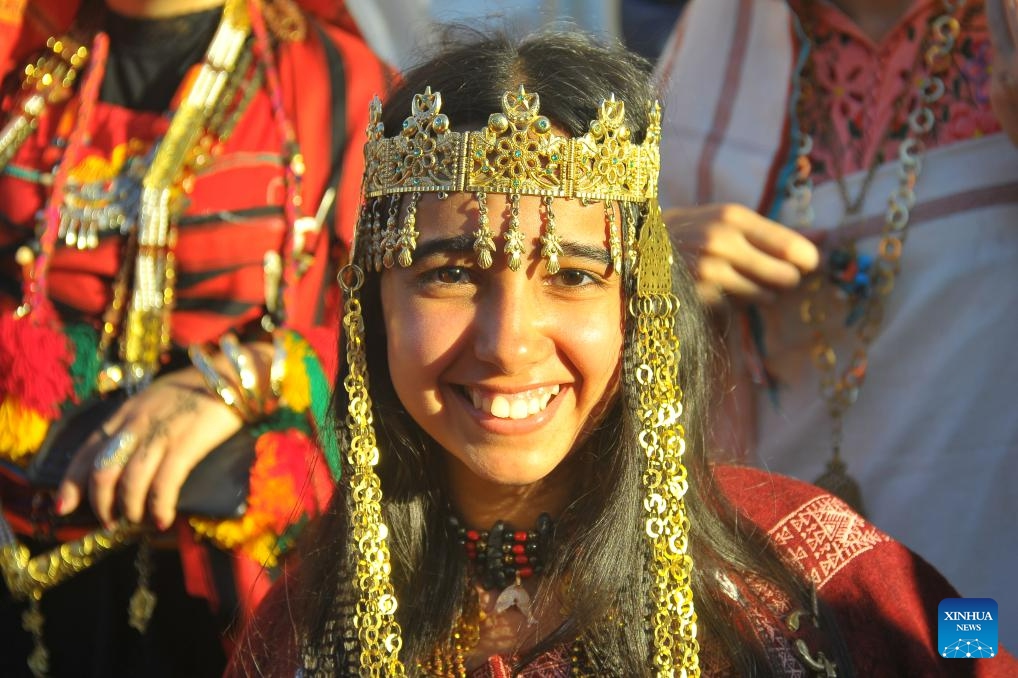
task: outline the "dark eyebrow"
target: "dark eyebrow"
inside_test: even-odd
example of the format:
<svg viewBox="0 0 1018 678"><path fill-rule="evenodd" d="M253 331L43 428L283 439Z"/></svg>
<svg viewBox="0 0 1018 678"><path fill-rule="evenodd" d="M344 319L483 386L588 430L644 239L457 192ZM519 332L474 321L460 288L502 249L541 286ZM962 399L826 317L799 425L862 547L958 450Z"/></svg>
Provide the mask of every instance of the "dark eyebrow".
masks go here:
<svg viewBox="0 0 1018 678"><path fill-rule="evenodd" d="M467 234L442 238L429 239L419 244L414 251L414 259L419 260L440 253L461 255L459 254L469 254L473 252L474 236Z"/></svg>
<svg viewBox="0 0 1018 678"><path fill-rule="evenodd" d="M601 247L570 241L560 241L564 257L569 257L586 259L594 261L607 267L612 264L611 254L605 247Z"/></svg>
<svg viewBox="0 0 1018 678"><path fill-rule="evenodd" d="M419 244L414 251L414 260L418 261L439 253L456 255L473 254L474 236L466 234L448 237L429 239ZM612 264L610 252L605 248L572 241L560 241L564 257L587 259L608 267Z"/></svg>

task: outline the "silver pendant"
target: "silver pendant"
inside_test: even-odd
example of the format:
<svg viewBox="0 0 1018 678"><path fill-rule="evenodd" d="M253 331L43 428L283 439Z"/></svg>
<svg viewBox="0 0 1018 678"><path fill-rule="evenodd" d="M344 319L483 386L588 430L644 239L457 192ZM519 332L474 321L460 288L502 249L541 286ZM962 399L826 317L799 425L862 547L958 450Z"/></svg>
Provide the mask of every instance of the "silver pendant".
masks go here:
<svg viewBox="0 0 1018 678"><path fill-rule="evenodd" d="M535 625L537 621L533 616L531 610L531 598L527 591L519 584L515 583L503 590L499 595L495 603L495 612L501 613L515 606L525 615L529 626Z"/></svg>

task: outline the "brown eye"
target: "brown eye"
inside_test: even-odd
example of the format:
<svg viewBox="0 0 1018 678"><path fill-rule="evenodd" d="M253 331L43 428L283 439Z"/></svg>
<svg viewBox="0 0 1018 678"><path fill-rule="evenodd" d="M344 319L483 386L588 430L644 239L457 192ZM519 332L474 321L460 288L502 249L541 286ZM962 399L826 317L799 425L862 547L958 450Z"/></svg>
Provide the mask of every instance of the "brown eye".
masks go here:
<svg viewBox="0 0 1018 678"><path fill-rule="evenodd" d="M431 271L428 275L433 281L443 284L467 284L471 282L471 278L469 273L466 268L460 267L443 267Z"/></svg>
<svg viewBox="0 0 1018 678"><path fill-rule="evenodd" d="M555 276L560 284L569 287L578 287L598 282L592 275L587 272L575 269L563 269Z"/></svg>

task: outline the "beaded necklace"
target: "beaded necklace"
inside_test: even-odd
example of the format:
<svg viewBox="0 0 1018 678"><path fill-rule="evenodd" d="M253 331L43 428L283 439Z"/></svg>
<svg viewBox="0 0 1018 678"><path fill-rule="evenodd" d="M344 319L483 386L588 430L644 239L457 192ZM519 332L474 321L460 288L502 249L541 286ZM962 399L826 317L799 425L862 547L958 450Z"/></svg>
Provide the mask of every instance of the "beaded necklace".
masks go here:
<svg viewBox="0 0 1018 678"><path fill-rule="evenodd" d="M476 646L480 638L480 625L485 618L479 607L476 591L471 590L468 594L464 609L455 622L445 643L436 647L428 659L418 663L417 668L421 675L431 678L466 678L470 673L466 665L466 658L472 648ZM578 638L569 645L568 653L569 675L575 677L591 677L599 675L591 669L591 664L583 640Z"/></svg>
<svg viewBox="0 0 1018 678"><path fill-rule="evenodd" d="M474 577L478 578L482 587L488 590L500 590L495 606L496 612L502 612L516 606L526 617L529 625L537 623L532 615L530 595L522 585L522 581L542 571L544 566L544 553L548 549L552 528L552 520L546 512L539 516L536 528L530 531L514 529L501 520L497 521L489 531L463 528L455 517L450 516L449 521L471 565Z"/></svg>
<svg viewBox="0 0 1018 678"><path fill-rule="evenodd" d="M500 613L515 605L528 617L528 626L536 623L531 614L529 596L521 585L522 580L530 578L542 572L553 526L550 516L542 512L533 530L515 530L503 521L497 521L490 530L477 530L464 527L456 517L450 515L449 523L471 565L472 575L468 577L464 606L453 625L446 642L437 646L427 660L417 664L422 675L446 678L466 678L469 673L466 667L466 657L480 640L480 627L486 617L480 606L476 583L488 590L502 589L495 603L495 612ZM594 675L589 668L590 662L582 639L578 638L569 645L568 656L572 676Z"/></svg>
<svg viewBox="0 0 1018 678"><path fill-rule="evenodd" d="M812 275L805 283L806 297L800 308L800 318L813 332L811 353L813 362L820 374L820 394L825 403L831 423L831 457L824 472L814 483L839 496L861 513L863 507L861 491L857 483L848 473L841 453L844 415L855 402L866 376L868 348L879 331L888 297L900 271L900 260L912 209L916 199L914 190L921 171L924 141L933 131L935 119L931 106L943 96L945 87L941 76L948 68L960 28L957 15L966 0L942 0L943 12L930 22L926 44L920 48L921 64L927 72L918 80L912 108L908 116L907 135L898 149L898 186L889 196L884 225L875 256L858 254L854 244L831 252L826 273ZM823 328L828 315L820 300L826 279L850 299L847 324L855 326L856 347L847 363L838 374L838 358L831 340ZM803 130L798 139L796 171L788 191L795 207L796 227L803 229L813 227L811 158L814 138ZM859 209L876 168L878 153L856 200L851 200L840 172L834 172L848 219ZM804 106L813 103L811 96L804 96L800 103Z"/></svg>
<svg viewBox="0 0 1018 678"><path fill-rule="evenodd" d="M541 513L534 529L527 531L514 529L502 521L497 521L490 530L478 530L463 527L457 518L450 516L449 522L465 552L482 586L486 589L503 589L514 582L532 577L542 571L552 529L552 522L548 513Z"/></svg>

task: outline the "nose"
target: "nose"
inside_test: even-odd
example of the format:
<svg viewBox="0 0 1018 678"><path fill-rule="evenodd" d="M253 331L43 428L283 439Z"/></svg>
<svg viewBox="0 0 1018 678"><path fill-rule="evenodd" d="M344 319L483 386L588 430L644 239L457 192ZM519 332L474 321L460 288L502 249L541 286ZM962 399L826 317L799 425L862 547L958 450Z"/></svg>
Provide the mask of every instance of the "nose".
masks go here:
<svg viewBox="0 0 1018 678"><path fill-rule="evenodd" d="M549 310L526 276L519 273L507 272L497 283L488 287L481 296L475 319L475 335L474 350L477 358L496 367L503 374L520 374L545 359L554 352L554 340L548 335L549 321Z"/></svg>

